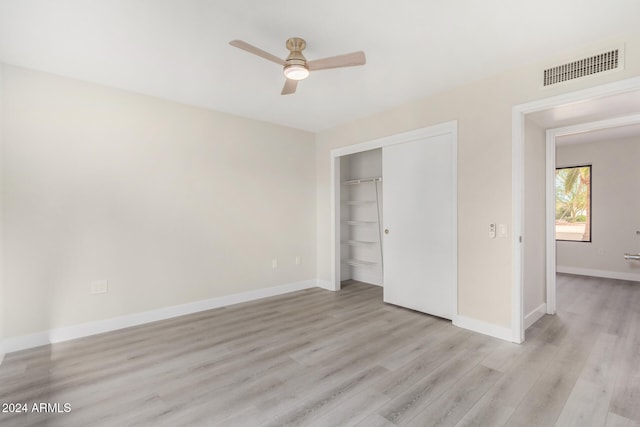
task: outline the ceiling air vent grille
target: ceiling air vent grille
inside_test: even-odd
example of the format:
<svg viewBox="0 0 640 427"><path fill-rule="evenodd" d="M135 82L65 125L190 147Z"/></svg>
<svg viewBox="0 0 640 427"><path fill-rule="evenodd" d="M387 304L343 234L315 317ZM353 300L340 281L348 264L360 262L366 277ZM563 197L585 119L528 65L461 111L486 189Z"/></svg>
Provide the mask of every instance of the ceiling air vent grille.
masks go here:
<svg viewBox="0 0 640 427"><path fill-rule="evenodd" d="M547 86L607 71L617 69L620 65L620 58L619 49L615 49L610 51L579 60L544 70L544 86Z"/></svg>

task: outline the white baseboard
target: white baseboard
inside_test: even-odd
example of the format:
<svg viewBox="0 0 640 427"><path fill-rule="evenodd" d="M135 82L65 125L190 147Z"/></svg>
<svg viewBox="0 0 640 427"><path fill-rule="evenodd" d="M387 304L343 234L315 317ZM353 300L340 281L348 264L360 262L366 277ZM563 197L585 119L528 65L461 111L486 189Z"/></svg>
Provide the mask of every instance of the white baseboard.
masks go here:
<svg viewBox="0 0 640 427"><path fill-rule="evenodd" d="M513 342L513 331L509 328L504 327L475 319L459 315L458 315L453 319L453 324L456 326L486 335L501 339L506 341Z"/></svg>
<svg viewBox="0 0 640 427"><path fill-rule="evenodd" d="M568 266L556 266L556 273L563 273L587 276L598 277L622 280L632 281L636 281L640 282L640 274L632 273L620 272L604 270L590 269Z"/></svg>
<svg viewBox="0 0 640 427"><path fill-rule="evenodd" d="M542 303L542 304L533 310L525 316L524 323L524 329L526 330L546 314L547 306L546 308L546 303Z"/></svg>
<svg viewBox="0 0 640 427"><path fill-rule="evenodd" d="M333 283L332 282L328 280L324 280L318 279L316 282L316 286L327 290L334 291L336 290Z"/></svg>
<svg viewBox="0 0 640 427"><path fill-rule="evenodd" d="M167 307L149 311L86 323L64 327L17 337L5 338L1 351L8 353L58 342L66 341L83 337L153 322L221 307L283 294L320 286L319 281L314 279L305 281L287 284L220 297Z"/></svg>

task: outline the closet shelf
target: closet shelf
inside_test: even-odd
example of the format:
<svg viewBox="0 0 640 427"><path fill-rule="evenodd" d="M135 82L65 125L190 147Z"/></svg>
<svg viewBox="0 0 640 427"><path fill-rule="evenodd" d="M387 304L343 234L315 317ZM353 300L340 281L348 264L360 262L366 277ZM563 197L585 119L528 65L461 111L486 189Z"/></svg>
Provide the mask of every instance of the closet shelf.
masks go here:
<svg viewBox="0 0 640 427"><path fill-rule="evenodd" d="M374 200L354 200L352 201L347 201L345 204L354 206L365 205L373 204L378 203Z"/></svg>
<svg viewBox="0 0 640 427"><path fill-rule="evenodd" d="M343 222L349 225L357 226L370 225L375 224L378 222L376 221L360 221L351 220Z"/></svg>
<svg viewBox="0 0 640 427"><path fill-rule="evenodd" d="M349 241L344 241L341 243L346 245L353 246L370 246L375 244L378 242L372 241L363 241L351 240L347 240Z"/></svg>
<svg viewBox="0 0 640 427"><path fill-rule="evenodd" d="M368 261L353 259L349 259L345 261L348 264L355 267L368 267L373 266L377 264L377 262Z"/></svg>
<svg viewBox="0 0 640 427"><path fill-rule="evenodd" d="M382 182L382 177L373 177L371 178L366 178L351 180L343 182L343 185L356 185L369 182Z"/></svg>

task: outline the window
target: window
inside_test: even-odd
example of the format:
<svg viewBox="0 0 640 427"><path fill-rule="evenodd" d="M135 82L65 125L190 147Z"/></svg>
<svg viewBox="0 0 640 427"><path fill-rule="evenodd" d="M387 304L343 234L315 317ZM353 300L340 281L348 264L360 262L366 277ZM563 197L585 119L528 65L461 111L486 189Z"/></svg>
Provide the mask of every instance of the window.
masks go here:
<svg viewBox="0 0 640 427"><path fill-rule="evenodd" d="M556 240L563 241L591 242L591 165L573 167L557 168L555 179L556 205L556 220L555 224Z"/></svg>

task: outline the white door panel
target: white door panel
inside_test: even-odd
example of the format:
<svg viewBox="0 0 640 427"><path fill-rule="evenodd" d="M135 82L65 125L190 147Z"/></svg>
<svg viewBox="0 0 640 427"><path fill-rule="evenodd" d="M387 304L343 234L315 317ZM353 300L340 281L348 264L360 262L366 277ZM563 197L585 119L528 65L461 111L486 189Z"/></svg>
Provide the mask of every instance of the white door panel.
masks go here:
<svg viewBox="0 0 640 427"><path fill-rule="evenodd" d="M446 134L383 147L383 157L384 229L389 231L384 235L384 301L449 319L453 318L456 306L455 295L455 270L456 266L454 248L456 219L455 215L453 167L453 135Z"/></svg>

